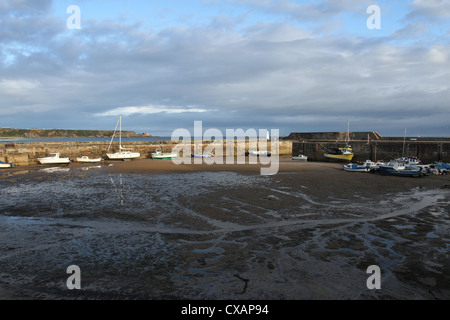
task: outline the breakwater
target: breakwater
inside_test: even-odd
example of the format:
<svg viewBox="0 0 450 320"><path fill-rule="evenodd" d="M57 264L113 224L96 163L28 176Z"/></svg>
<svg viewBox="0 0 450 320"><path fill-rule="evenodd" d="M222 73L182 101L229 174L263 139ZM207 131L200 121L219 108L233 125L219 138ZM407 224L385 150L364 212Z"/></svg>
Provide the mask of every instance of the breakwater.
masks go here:
<svg viewBox="0 0 450 320"><path fill-rule="evenodd" d="M427 163L431 163L437 161L450 162L450 141L446 139L429 139L432 141L427 141L423 137L420 141L416 140L414 141L409 140L404 142L400 139L386 139L368 142L367 140L355 140L349 141L355 155L352 162L363 162L366 160L378 161L379 160L389 161L402 156L415 156ZM293 155L303 154L308 156L308 161L328 161L324 156L324 152L329 148L345 146L343 143L336 143L336 141L300 141L296 142L292 142L292 151Z"/></svg>
<svg viewBox="0 0 450 320"><path fill-rule="evenodd" d="M74 160L78 157L84 156L88 156L92 158L102 157L106 160L106 153L110 142L100 142L75 142L15 143L8 142L0 144L0 161L8 162L12 162L17 166L25 166L38 164L38 158L47 156L51 153L60 153L62 157L68 157ZM141 158L151 158L151 154L162 145L164 152L169 152L182 141L126 141L123 146L141 153ZM279 142L279 155L292 155L292 141L285 140ZM213 145L211 141L202 141L202 150L209 146L219 146L223 142L216 142L217 144ZM235 140L234 144L235 156L239 147L241 142ZM118 145L113 143L112 151L118 151ZM224 140L223 145L223 154L226 155L226 143ZM267 144L268 150L272 150L270 140ZM245 150L248 150L249 145L247 140L245 143ZM191 149L194 153L194 142L191 142Z"/></svg>

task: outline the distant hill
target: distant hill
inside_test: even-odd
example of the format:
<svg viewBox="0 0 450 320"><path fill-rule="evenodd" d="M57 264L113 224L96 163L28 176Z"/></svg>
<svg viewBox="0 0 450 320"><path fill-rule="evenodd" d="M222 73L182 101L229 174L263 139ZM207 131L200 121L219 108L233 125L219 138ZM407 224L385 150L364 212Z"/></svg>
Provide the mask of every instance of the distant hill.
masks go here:
<svg viewBox="0 0 450 320"><path fill-rule="evenodd" d="M22 129L4 128L0 128L0 137L9 138L96 138L111 137L115 131L89 130L77 130L55 129ZM133 131L122 131L122 137L151 137L151 135L147 133L143 133L139 134Z"/></svg>

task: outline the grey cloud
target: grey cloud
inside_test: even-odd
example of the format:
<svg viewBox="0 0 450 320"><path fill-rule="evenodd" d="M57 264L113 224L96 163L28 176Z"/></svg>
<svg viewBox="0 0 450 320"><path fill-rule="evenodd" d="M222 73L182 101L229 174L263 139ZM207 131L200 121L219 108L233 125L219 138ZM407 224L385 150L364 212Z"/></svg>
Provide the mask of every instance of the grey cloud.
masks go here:
<svg viewBox="0 0 450 320"><path fill-rule="evenodd" d="M352 120L354 128L377 130L379 125L395 132L397 126L412 125L430 128L444 126L447 101L450 101L448 44L443 43L432 47L423 46L420 42L397 46L394 37L375 39L343 36L319 37L312 32L290 23L255 23L242 29L236 27L241 20L219 17L202 26L166 28L160 31L146 30L141 23L122 23L114 21L83 20L83 30L71 31L59 28L59 22L50 16L43 14L33 22L46 28L28 30L12 19L6 21L5 30L15 30L15 42L1 40L0 49L4 57L13 53L17 56L14 62L0 65L0 91L3 122L18 126L23 122L32 127L53 127L107 129L115 125L115 115L110 111L129 106L143 107L151 105L161 105L168 109L193 106L206 111L201 113L128 115L125 124L129 130L166 134L179 127L191 127L194 120L203 120L208 127L281 128L285 131L308 130L344 130L348 119ZM336 12L353 6L357 1L338 1L329 11ZM291 2L281 0L279 10L287 10ZM92 117L99 112L110 116ZM27 46L38 48L25 53ZM274 2L257 2L268 5Z"/></svg>

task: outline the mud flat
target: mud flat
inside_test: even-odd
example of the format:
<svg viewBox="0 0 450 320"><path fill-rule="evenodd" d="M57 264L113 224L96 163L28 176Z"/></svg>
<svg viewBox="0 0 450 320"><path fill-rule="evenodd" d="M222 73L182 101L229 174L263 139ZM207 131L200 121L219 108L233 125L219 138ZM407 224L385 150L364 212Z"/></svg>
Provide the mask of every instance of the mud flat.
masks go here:
<svg viewBox="0 0 450 320"><path fill-rule="evenodd" d="M375 174L343 172L342 165L327 163L300 163L282 157L278 174L271 176L260 176L258 165L175 165L170 161L141 160L129 162L106 163L100 166L74 165L52 169L38 166L0 172L0 236L0 299L195 299L267 300L366 299L450 299L450 266L448 255L450 244L450 176L433 176L418 178L386 177ZM72 264L81 268L81 290L68 290L66 283L69 276L65 271ZM381 268L381 290L368 289L366 283L369 276L366 271L371 264Z"/></svg>

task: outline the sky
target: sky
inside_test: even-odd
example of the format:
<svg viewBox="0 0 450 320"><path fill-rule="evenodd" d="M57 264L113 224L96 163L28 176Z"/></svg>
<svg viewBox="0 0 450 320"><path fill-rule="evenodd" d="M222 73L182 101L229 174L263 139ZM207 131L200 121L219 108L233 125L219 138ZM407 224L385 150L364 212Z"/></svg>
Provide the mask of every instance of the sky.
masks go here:
<svg viewBox="0 0 450 320"><path fill-rule="evenodd" d="M184 128L193 132L194 121L202 121L204 130L215 127L225 133L225 129L278 129L282 137L294 132L346 131L349 122L351 131L376 131L383 136L403 136L406 128L408 136L450 137L450 0L222 0L0 0L0 127L19 128L113 130L120 115L123 129L169 137L176 128ZM67 10L75 4L80 11ZM379 13L369 9L374 6L379 9Z"/></svg>

